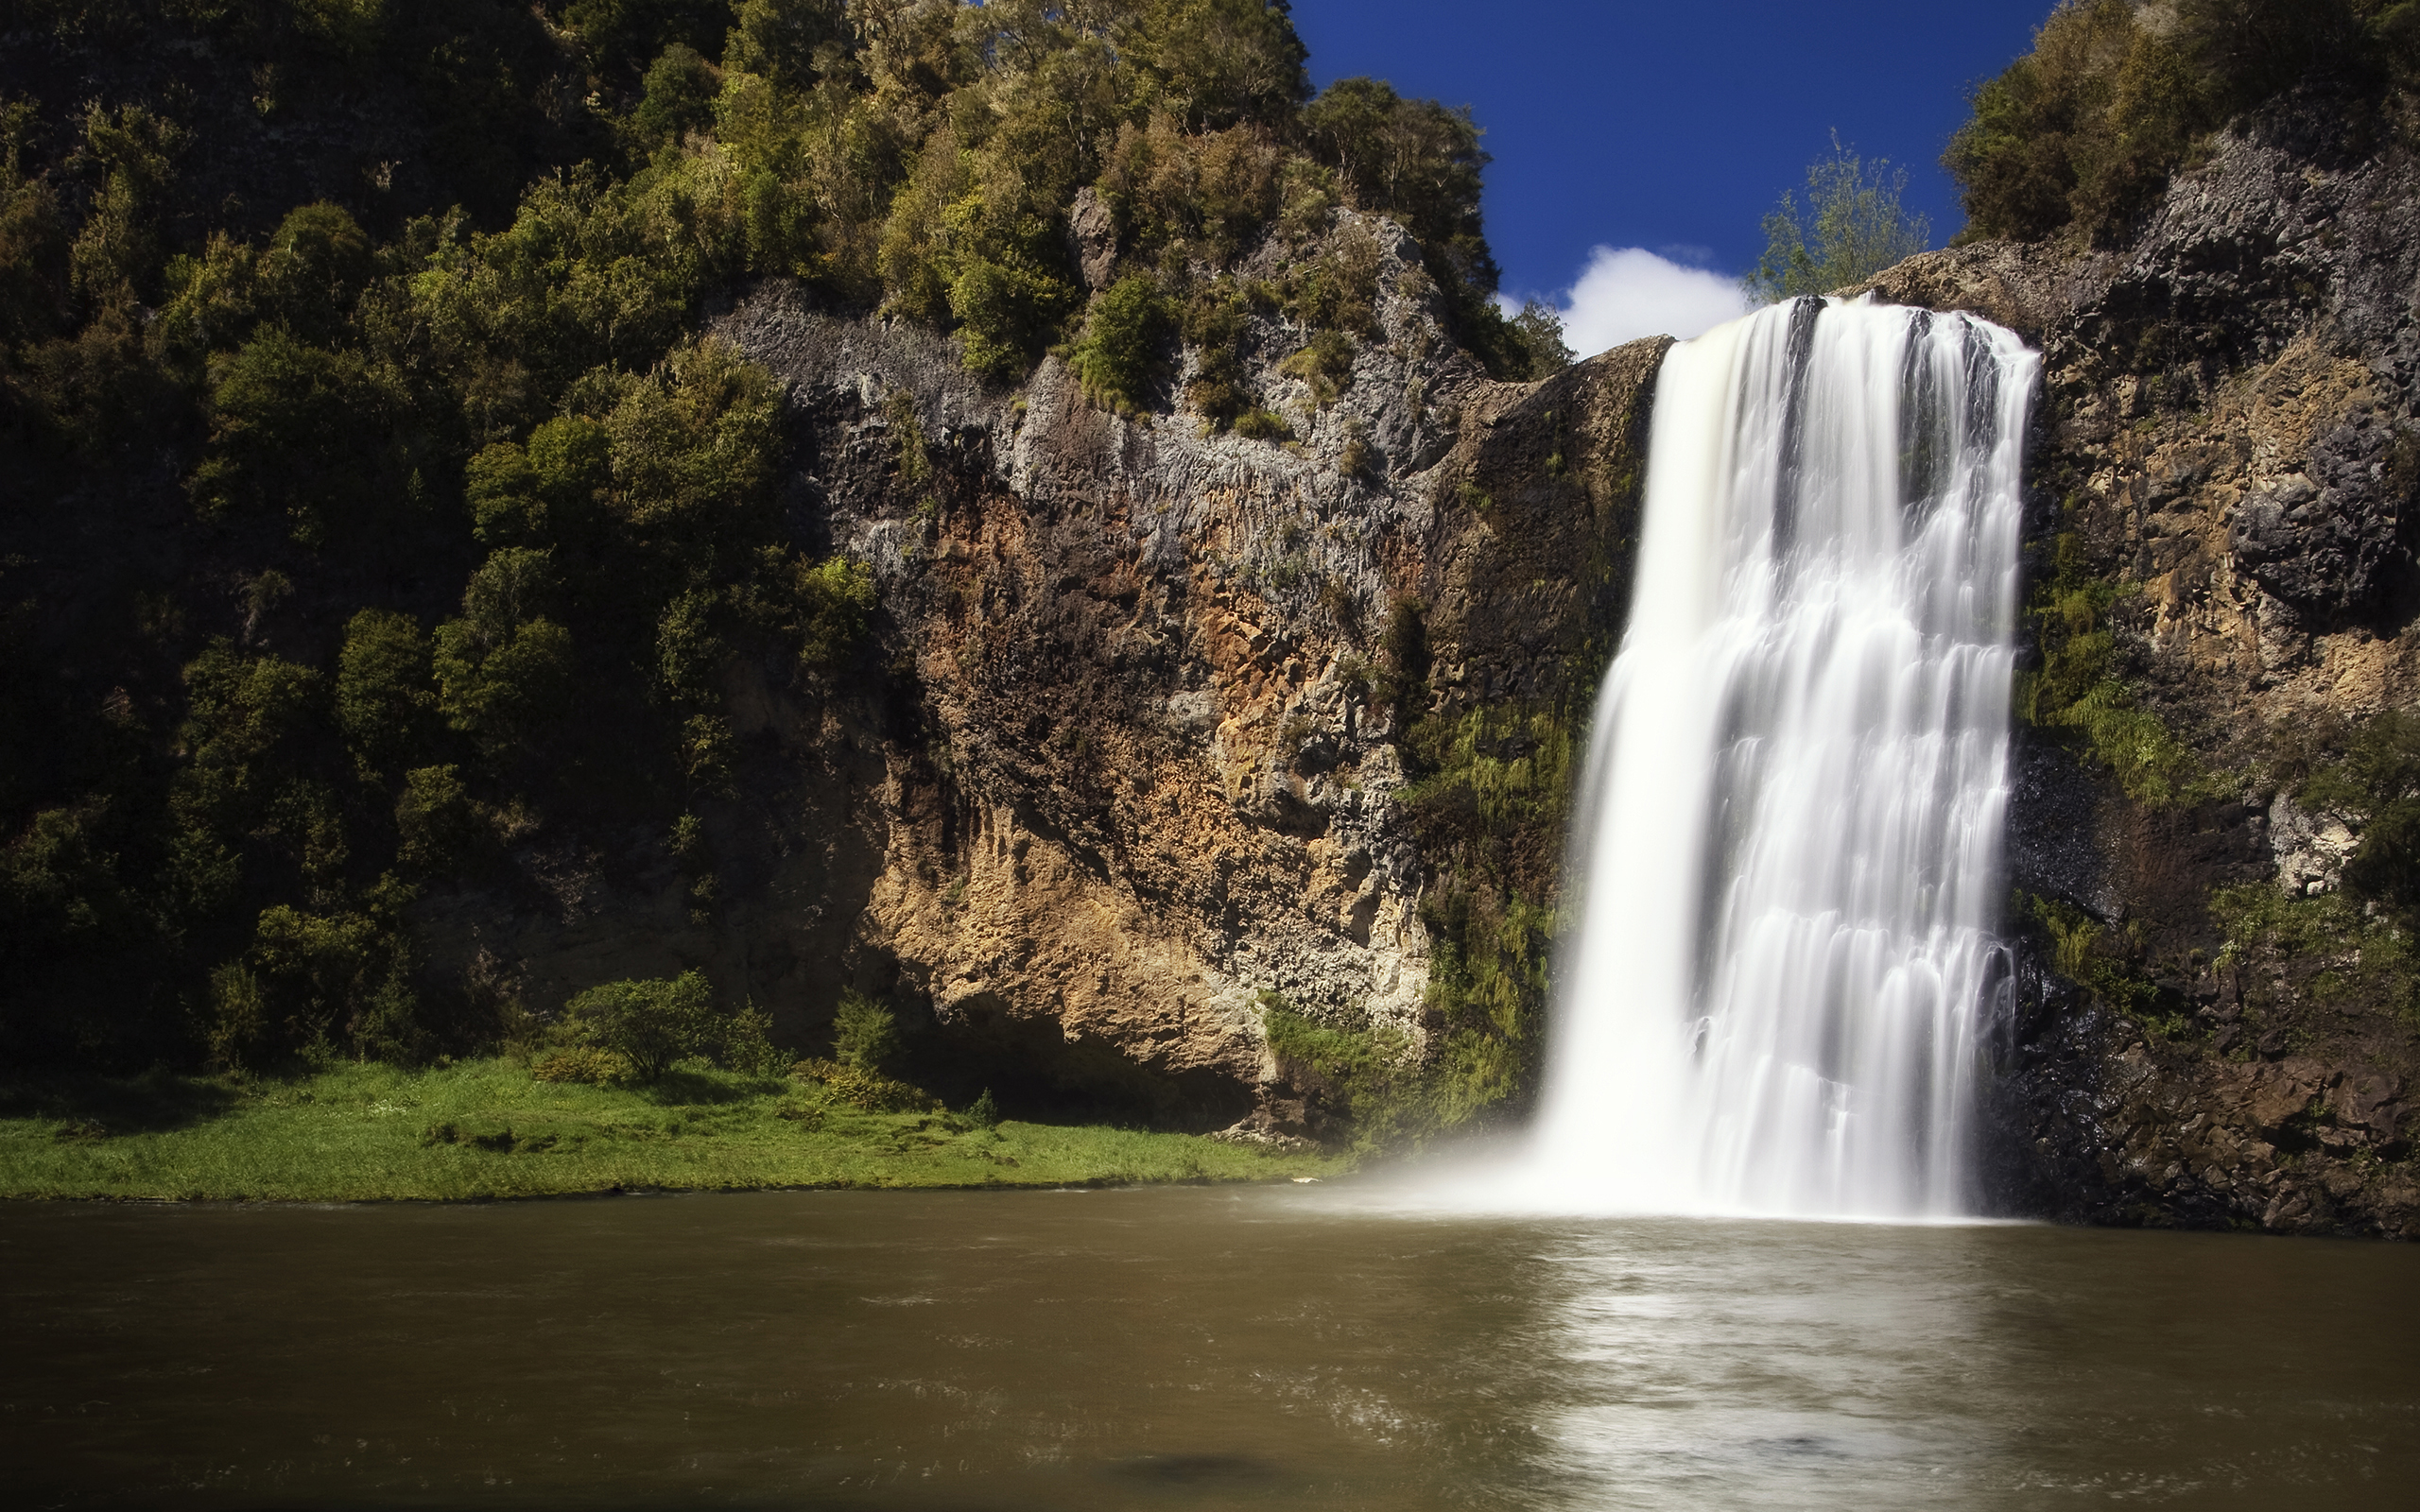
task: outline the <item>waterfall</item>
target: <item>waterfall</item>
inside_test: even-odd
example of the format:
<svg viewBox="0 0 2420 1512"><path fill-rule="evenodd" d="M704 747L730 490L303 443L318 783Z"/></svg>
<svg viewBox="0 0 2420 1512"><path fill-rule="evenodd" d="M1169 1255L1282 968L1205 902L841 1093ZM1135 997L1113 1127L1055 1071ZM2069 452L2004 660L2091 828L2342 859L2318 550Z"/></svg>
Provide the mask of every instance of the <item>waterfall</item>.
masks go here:
<svg viewBox="0 0 2420 1512"><path fill-rule="evenodd" d="M1806 298L1758 312L1669 351L1654 396L1644 525L1630 622L1600 696L1573 851L1576 923L1566 936L1544 1096L1526 1173L1564 1203L1621 1210L1914 1217L1969 1212L1980 1001L2003 964L1997 943L2023 442L2039 361L2009 332L1962 315Z"/></svg>

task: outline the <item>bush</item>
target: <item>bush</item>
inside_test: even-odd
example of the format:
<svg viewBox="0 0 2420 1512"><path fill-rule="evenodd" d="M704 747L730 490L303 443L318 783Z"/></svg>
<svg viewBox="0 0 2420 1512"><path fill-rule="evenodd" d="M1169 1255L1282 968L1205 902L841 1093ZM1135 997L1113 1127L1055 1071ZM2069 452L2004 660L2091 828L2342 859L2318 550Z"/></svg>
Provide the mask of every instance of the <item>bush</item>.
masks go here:
<svg viewBox="0 0 2420 1512"><path fill-rule="evenodd" d="M389 522L404 498L393 483L404 469L389 455L396 425L408 403L389 373L374 369L357 354L310 345L274 325L250 339L233 355L212 364L210 441L191 487L203 516L215 520L242 518L267 508L285 517L293 539L307 547L327 544L331 521L343 519L353 532Z"/></svg>
<svg viewBox="0 0 2420 1512"><path fill-rule="evenodd" d="M864 640L876 597L875 580L868 563L837 556L818 565L784 547L767 546L757 554L755 577L740 597L741 612L761 630L784 637L796 646L801 665L824 672L845 665Z"/></svg>
<svg viewBox="0 0 2420 1512"><path fill-rule="evenodd" d="M791 1074L800 1079L816 1081L825 1086L838 1098L864 1110L877 1112L942 1111L942 1104L923 1090L867 1069L819 1058L807 1058L795 1063Z"/></svg>
<svg viewBox="0 0 2420 1512"><path fill-rule="evenodd" d="M365 608L349 622L338 660L336 702L337 724L365 767L384 771L417 748L425 738L436 701L430 683L430 647L419 623L408 615Z"/></svg>
<svg viewBox="0 0 2420 1512"><path fill-rule="evenodd" d="M2038 587L2030 608L2044 659L2040 670L2020 675L2014 694L2017 714L2038 727L2075 732L2091 756L2108 765L2129 797L2156 807L2201 797L2207 782L2197 762L2156 713L2143 706L2137 686L2121 673L2117 637L2106 621L2122 595L2114 585L2090 574L2081 537L2069 532L2057 538L2052 576Z"/></svg>
<svg viewBox="0 0 2420 1512"><path fill-rule="evenodd" d="M705 977L692 970L671 980L630 980L598 986L575 996L565 1007L563 1024L578 1045L616 1055L629 1064L632 1077L645 1084L659 1081L678 1061L712 1053L721 1034Z"/></svg>
<svg viewBox="0 0 2420 1512"><path fill-rule="evenodd" d="M1923 215L1907 212L1900 201L1908 180L1904 169L1892 174L1888 161L1877 160L1869 166L1834 137L1831 155L1810 164L1806 173L1806 201L1804 208L1786 191L1777 209L1762 221L1769 244L1757 266L1743 282L1750 294L1766 301L1826 293L1862 281L1929 246L1929 223Z"/></svg>
<svg viewBox="0 0 2420 1512"><path fill-rule="evenodd" d="M1093 302L1083 336L1069 352L1068 364L1088 395L1124 413L1147 406L1151 387L1166 368L1166 347L1177 330L1177 309L1153 276L1132 273L1114 284Z"/></svg>
<svg viewBox="0 0 2420 1512"><path fill-rule="evenodd" d="M787 1058L770 1039L771 1016L752 1000L721 1024L717 1058L728 1069L747 1074L770 1075L780 1072Z"/></svg>
<svg viewBox="0 0 2420 1512"><path fill-rule="evenodd" d="M396 823L399 835L398 860L408 871L424 876L441 876L458 870L475 856L488 837L456 765L413 769L406 774L404 791L396 805Z"/></svg>
<svg viewBox="0 0 2420 1512"><path fill-rule="evenodd" d="M1280 363L1280 371L1303 379L1310 388L1314 402L1322 408L1334 403L1351 384L1357 352L1352 338L1337 331L1317 332L1311 342Z"/></svg>
<svg viewBox="0 0 2420 1512"><path fill-rule="evenodd" d="M900 1040L895 1016L888 1006L853 988L842 990L836 1013L833 1034L835 1058L845 1066L869 1074L880 1074L900 1051Z"/></svg>
<svg viewBox="0 0 2420 1512"><path fill-rule="evenodd" d="M1532 299L1526 301L1509 324L1525 352L1522 377L1533 381L1548 377L1569 366L1576 356L1565 341L1564 325L1558 309L1543 301Z"/></svg>
<svg viewBox="0 0 2420 1512"><path fill-rule="evenodd" d="M712 125L719 85L713 71L696 49L679 42L665 49L648 69L643 80L643 97L630 118L632 135L642 146L652 146Z"/></svg>
<svg viewBox="0 0 2420 1512"><path fill-rule="evenodd" d="M535 1059L530 1068L532 1078L541 1082L595 1085L608 1085L632 1078L632 1066L616 1052L581 1044L558 1050Z"/></svg>
<svg viewBox="0 0 2420 1512"><path fill-rule="evenodd" d="M442 623L436 631L432 660L441 708L450 725L493 753L530 745L545 727L567 712L575 668L569 631L537 612L555 589L555 576L549 553L510 546L493 551L465 587L462 618Z"/></svg>
<svg viewBox="0 0 2420 1512"><path fill-rule="evenodd" d="M366 891L358 907L298 908L282 902L262 910L241 966L226 978L230 991L218 1001L221 1022L246 1024L239 1054L221 1056L227 1063L253 1067L297 1056L315 1060L333 1056L341 1040L356 1057L378 1057L407 1063L423 1060L435 1049L435 1038L420 1018L421 1006L408 985L412 959L400 913L413 891L390 877Z"/></svg>
<svg viewBox="0 0 2420 1512"><path fill-rule="evenodd" d="M1334 166L1355 207L1395 215L1420 242L1427 268L1457 304L1482 304L1495 291L1499 275L1480 231L1481 173L1490 157L1478 146L1479 131L1466 110L1452 110L1434 101L1404 99L1387 83L1353 77L1333 83L1303 112L1303 128L1320 160Z"/></svg>
<svg viewBox="0 0 2420 1512"><path fill-rule="evenodd" d="M298 207L283 219L255 266L257 312L309 340L333 341L343 335L353 306L373 272L371 243L352 215L340 207L323 202Z"/></svg>

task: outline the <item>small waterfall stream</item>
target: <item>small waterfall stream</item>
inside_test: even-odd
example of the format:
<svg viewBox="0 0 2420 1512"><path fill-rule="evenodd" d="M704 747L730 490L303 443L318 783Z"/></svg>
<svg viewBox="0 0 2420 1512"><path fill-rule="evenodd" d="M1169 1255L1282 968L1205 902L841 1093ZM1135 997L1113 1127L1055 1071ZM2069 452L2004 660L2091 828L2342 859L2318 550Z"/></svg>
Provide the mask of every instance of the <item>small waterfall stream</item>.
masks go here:
<svg viewBox="0 0 2420 1512"><path fill-rule="evenodd" d="M1635 1211L1915 1217L1969 1212L1979 1003L1996 969L2024 434L2039 361L2009 332L1962 315L1807 299L1773 306L1670 350L1654 398L1644 527L1631 621L1600 697L1572 862L1578 920L1567 938L1543 1106L1524 1174L1556 1203Z"/></svg>

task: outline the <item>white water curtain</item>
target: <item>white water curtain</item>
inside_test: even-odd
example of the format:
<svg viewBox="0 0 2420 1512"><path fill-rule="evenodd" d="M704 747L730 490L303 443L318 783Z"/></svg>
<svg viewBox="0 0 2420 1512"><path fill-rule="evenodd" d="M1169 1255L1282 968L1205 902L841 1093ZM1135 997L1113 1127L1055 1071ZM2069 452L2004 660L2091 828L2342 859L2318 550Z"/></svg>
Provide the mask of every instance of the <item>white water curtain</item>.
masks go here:
<svg viewBox="0 0 2420 1512"><path fill-rule="evenodd" d="M2039 362L2013 334L1971 318L1885 305L1801 300L1770 308L1671 349L1654 396L1644 527L1631 620L1600 698L1573 858L1578 922L1566 939L1544 1099L1525 1174L1562 1203L1612 1210L1913 1217L1971 1211L1979 1006L1996 971L2024 435Z"/></svg>

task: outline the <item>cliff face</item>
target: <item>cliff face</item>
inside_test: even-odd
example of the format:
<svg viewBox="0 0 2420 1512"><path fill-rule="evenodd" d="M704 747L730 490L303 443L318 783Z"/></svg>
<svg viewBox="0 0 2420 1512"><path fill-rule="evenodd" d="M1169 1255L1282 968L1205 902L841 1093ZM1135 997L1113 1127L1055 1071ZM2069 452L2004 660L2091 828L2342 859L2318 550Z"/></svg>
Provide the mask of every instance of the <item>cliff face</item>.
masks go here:
<svg viewBox="0 0 2420 1512"><path fill-rule="evenodd" d="M1191 414L1122 416L1089 400L1056 358L1013 394L967 376L949 344L908 326L821 312L789 286L767 286L718 320L719 334L787 382L792 447L784 507L803 544L870 562L878 585L878 670L831 678L747 662L725 689L739 755L735 794L704 809L717 906L693 912L694 877L666 855L559 861L560 885L446 896L423 905L438 970L477 971L481 953L516 963L537 1003L599 978L698 965L774 1010L778 1033L812 1043L844 986L885 995L917 1022L931 1074L1245 1134L1292 1136L1322 1126L1319 1077L1269 1053L1264 1021L1274 1002L1324 1027L1386 1036L1402 1057L1493 1045L1496 1071L1471 1094L1478 1105L1511 1102L1534 1044L1547 932L1529 915L1552 904L1572 742L1622 616L1657 343L1636 343L1535 386L1495 385L1449 344L1415 248L1392 223L1342 214L1332 235L1377 239L1377 322L1331 404L1278 366L1300 343L1268 312L1251 317L1245 353L1253 383L1295 432L1290 442L1212 434ZM1173 401L1190 369L1164 374Z"/></svg>
<svg viewBox="0 0 2420 1512"><path fill-rule="evenodd" d="M722 316L719 333L787 382L792 450L784 507L802 544L871 562L879 586L877 664L839 676L743 662L725 691L740 749L733 795L705 805L709 859L678 861L653 843L522 855L519 892L432 898L422 916L441 971L516 961L540 1003L593 980L700 964L771 1007L790 1040L814 1041L844 985L882 994L918 1020L932 1073L1255 1138L1317 1133L1347 1100L1317 1069L1270 1051L1271 1005L1461 1074L1460 1111L1515 1108L1535 1058L1574 743L1624 612L1658 342L1620 349L1536 386L1494 385L1450 345L1408 243L1344 215L1332 233L1378 239L1377 326L1332 404L1279 366L1301 337L1256 313L1242 345L1251 379L1294 429L1290 442L1212 434L1180 402L1199 352L1165 375L1160 416L1122 416L1087 399L1055 358L1014 394L967 377L949 345L908 327L832 314L774 284ZM2403 148L2348 145L2303 100L2221 139L2127 249L2080 251L1991 242L1917 257L1875 281L1878 298L1985 315L2045 351L2028 522L2029 671L2010 841L2014 979L1999 1011L1989 1173L1996 1207L2083 1221L2420 1235L2407 1095L2420 1073L2419 977L2395 913L2344 892L2373 812L2296 797L2379 715L2420 699L2420 573L2412 562L2420 372L2420 174Z"/></svg>
<svg viewBox="0 0 2420 1512"><path fill-rule="evenodd" d="M2024 738L2010 846L2019 923L2031 925L2007 1028L1996 1180L2006 1206L2076 1219L2420 1236L2409 1105L2420 1055L2405 935L2389 912L2342 890L2376 801L2307 809L2296 795L2377 716L2420 700L2420 582L2413 566L2420 400L2420 173L2407 148L2353 140L2325 99L2287 100L2218 141L2204 164L2177 180L2134 246L2080 255L1994 243L1924 255L1876 281L1882 298L1974 310L2020 331L2047 355L2028 531L2035 671L2046 691L2098 655L2099 702L2041 698Z"/></svg>

